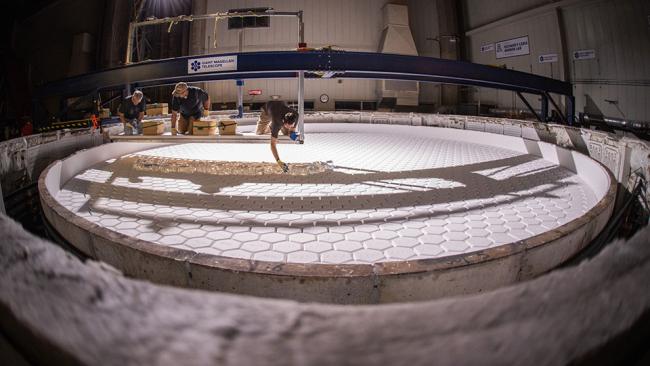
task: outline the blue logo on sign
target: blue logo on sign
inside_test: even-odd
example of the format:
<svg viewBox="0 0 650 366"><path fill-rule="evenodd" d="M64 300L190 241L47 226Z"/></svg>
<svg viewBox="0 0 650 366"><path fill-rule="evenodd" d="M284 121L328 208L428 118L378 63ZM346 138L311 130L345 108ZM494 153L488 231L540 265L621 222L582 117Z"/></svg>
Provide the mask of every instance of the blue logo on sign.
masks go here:
<svg viewBox="0 0 650 366"><path fill-rule="evenodd" d="M198 71L201 67L201 63L197 60L196 60L191 63L191 68L194 72Z"/></svg>

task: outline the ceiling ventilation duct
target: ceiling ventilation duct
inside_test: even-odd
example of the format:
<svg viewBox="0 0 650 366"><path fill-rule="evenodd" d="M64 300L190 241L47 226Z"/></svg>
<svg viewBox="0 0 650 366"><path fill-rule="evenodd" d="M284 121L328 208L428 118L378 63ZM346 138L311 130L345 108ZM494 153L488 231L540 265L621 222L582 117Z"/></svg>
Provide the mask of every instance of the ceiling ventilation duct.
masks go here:
<svg viewBox="0 0 650 366"><path fill-rule="evenodd" d="M410 55L418 55L414 40L409 27L408 8L406 5L402 5L387 3L383 8L383 31L378 52L383 53ZM379 84L379 107L392 109L396 106L418 106L418 101L419 87L418 82L394 80L382 80Z"/></svg>

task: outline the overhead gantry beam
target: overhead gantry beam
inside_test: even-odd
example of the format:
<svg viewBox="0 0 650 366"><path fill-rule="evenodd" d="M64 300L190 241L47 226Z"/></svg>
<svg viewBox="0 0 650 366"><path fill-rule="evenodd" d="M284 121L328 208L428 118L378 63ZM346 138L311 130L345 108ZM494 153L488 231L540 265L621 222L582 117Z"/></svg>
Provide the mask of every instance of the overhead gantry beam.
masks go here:
<svg viewBox="0 0 650 366"><path fill-rule="evenodd" d="M572 88L570 83L526 73L466 62L417 56L358 52L345 52L313 51L304 52L287 51L283 52L267 52L239 53L183 57L140 63L69 78L46 84L37 91L38 96L76 96L85 94L93 90L121 90L126 84L138 87L149 87L172 84L180 81L191 82L201 82L217 80L272 78L296 78L299 71L305 71L305 77L316 78L321 76L323 71L340 78L385 79L405 80L479 86L542 95L549 93L572 96ZM222 71L192 72L190 66L194 61L213 60L220 57L231 57L235 60L233 69Z"/></svg>

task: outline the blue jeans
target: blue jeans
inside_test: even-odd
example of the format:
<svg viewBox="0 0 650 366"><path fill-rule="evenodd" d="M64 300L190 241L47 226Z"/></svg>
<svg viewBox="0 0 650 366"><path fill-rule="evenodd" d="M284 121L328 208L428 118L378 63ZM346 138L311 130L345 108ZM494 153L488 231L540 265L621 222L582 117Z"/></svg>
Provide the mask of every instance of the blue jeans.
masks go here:
<svg viewBox="0 0 650 366"><path fill-rule="evenodd" d="M124 127L124 135L138 135L142 134L142 123L136 119L127 119L125 124Z"/></svg>

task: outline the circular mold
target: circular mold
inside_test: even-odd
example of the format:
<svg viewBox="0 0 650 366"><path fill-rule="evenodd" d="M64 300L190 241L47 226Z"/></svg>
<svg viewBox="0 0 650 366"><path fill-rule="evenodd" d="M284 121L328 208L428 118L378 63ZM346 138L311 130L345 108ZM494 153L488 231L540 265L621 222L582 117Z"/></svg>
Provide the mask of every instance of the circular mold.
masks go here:
<svg viewBox="0 0 650 366"><path fill-rule="evenodd" d="M427 299L486 290L531 277L548 270L574 255L600 231L611 214L614 192L610 175L601 165L583 155L542 142L482 132L430 127L363 124L308 124L305 145L279 145L281 159L289 164L293 173L285 174L275 167L268 144L169 142L119 142L84 151L52 165L42 176L41 190L46 216L61 235L86 254L109 263L131 275L171 284L265 296L344 303L369 303Z"/></svg>

